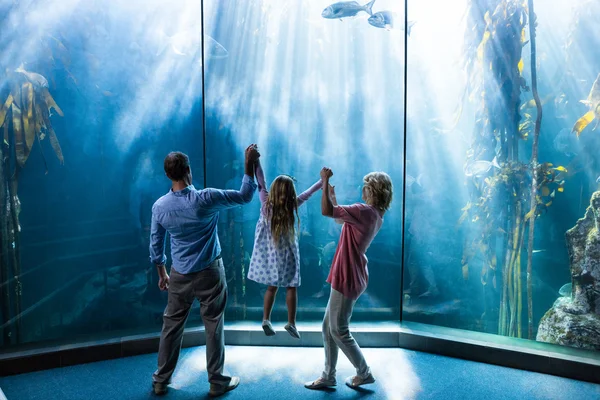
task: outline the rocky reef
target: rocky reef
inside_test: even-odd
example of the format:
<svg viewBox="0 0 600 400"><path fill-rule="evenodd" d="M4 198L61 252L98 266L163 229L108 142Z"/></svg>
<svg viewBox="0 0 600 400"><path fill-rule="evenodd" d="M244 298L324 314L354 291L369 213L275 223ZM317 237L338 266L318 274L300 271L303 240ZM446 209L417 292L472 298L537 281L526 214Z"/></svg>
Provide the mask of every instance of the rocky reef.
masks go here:
<svg viewBox="0 0 600 400"><path fill-rule="evenodd" d="M545 342L593 350L600 350L600 191L596 191L591 198L590 205L587 209L584 218L578 220L575 226L566 232L566 240L569 253L571 277L571 290L558 298L550 310L543 316L538 327L537 340Z"/></svg>

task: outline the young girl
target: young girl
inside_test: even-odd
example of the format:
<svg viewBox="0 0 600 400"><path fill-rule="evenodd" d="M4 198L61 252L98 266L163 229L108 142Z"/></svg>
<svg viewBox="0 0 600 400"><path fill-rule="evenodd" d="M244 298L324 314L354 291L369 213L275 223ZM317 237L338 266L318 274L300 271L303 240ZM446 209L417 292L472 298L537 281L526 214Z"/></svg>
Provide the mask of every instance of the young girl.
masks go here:
<svg viewBox="0 0 600 400"><path fill-rule="evenodd" d="M278 287L287 287L286 301L288 310L288 324L284 327L292 337L301 338L296 327L297 288L300 284L300 266L298 236L295 228L299 225L298 208L323 186L321 179L297 198L293 180L289 176L283 175L278 176L273 182L268 193L266 189L264 174L259 162L256 162L256 175L261 203L261 211L259 220L256 227L254 248L248 273L248 279L268 286L264 299L264 310L262 328L267 336L273 336L275 332L270 321L273 306Z"/></svg>
<svg viewBox="0 0 600 400"><path fill-rule="evenodd" d="M365 253L381 227L383 222L383 216L388 209L392 199L393 188L390 177L382 172L372 172L365 176L362 197L365 202L346 206L337 206L333 189L329 184L329 178L332 174L330 170L324 168L321 175L323 181L322 208L322 215L343 221L342 230L327 282L331 284L331 292L323 323L323 332L325 356L325 370L317 380L304 384L308 389L321 389L336 385L336 367L339 349L348 357L357 371L357 375L346 379L346 385L355 388L364 384L374 383L375 381L358 345L349 330L349 324L355 302L367 287L368 279L367 259Z"/></svg>

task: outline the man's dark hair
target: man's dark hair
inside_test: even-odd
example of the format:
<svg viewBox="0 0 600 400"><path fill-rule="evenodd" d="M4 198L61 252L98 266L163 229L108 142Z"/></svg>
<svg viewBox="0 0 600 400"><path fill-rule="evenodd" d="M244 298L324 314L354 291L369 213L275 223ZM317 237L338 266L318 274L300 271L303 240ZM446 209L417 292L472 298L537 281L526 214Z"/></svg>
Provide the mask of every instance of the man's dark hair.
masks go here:
<svg viewBox="0 0 600 400"><path fill-rule="evenodd" d="M170 152L166 157L164 161L164 169L166 174L171 180L175 181L179 181L183 180L187 173L190 166L189 161L189 157L185 154L181 152Z"/></svg>

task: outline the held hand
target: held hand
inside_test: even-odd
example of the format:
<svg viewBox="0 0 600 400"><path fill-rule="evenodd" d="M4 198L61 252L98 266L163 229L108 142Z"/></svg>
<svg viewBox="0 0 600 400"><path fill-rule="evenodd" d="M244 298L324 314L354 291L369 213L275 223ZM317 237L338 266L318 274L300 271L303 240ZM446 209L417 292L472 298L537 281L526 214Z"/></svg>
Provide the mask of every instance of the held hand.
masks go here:
<svg viewBox="0 0 600 400"><path fill-rule="evenodd" d="M251 144L246 150L245 154L246 158L247 161L254 162L258 160L260 156L257 145L255 144Z"/></svg>
<svg viewBox="0 0 600 400"><path fill-rule="evenodd" d="M169 286L169 279L170 281L168 274L166 274L162 276L159 276L159 280L158 284L159 288L161 291L165 291L168 290Z"/></svg>
<svg viewBox="0 0 600 400"><path fill-rule="evenodd" d="M323 167L320 173L320 175L323 180L328 180L331 176L332 178L333 174L332 170L326 167Z"/></svg>

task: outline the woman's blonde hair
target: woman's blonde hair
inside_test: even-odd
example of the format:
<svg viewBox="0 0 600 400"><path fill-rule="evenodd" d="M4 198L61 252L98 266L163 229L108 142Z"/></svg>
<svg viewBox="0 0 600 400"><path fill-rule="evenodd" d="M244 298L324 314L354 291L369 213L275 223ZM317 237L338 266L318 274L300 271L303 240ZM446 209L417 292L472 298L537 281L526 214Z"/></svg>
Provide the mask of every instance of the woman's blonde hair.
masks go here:
<svg viewBox="0 0 600 400"><path fill-rule="evenodd" d="M273 182L269 191L267 203L270 210L271 232L273 238L276 245L279 245L283 239L293 240L296 231L295 226L296 218L299 226L300 220L298 214L298 204L293 180L289 177L284 175L279 175Z"/></svg>
<svg viewBox="0 0 600 400"><path fill-rule="evenodd" d="M393 187L391 179L385 172L371 172L363 178L365 198L366 202L381 211L388 211L393 195Z"/></svg>

